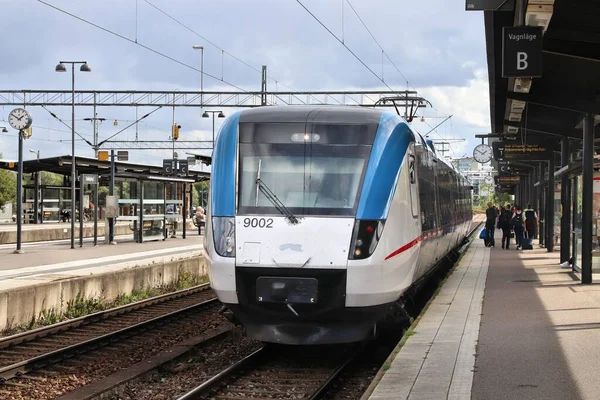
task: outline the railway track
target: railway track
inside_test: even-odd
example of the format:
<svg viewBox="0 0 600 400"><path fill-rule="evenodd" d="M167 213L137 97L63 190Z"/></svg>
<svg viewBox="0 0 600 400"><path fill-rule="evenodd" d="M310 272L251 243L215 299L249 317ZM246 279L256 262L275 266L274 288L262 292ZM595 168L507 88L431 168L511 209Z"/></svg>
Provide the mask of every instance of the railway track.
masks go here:
<svg viewBox="0 0 600 400"><path fill-rule="evenodd" d="M218 300L207 284L160 296L45 327L0 339L0 381L4 381L51 365L72 357L124 339L190 314L194 314L218 307Z"/></svg>
<svg viewBox="0 0 600 400"><path fill-rule="evenodd" d="M208 399L216 399L221 400L242 398L253 399L318 399L325 393L340 374L348 367L363 348L359 345L349 346L305 347L266 345L243 359L237 362L182 396L177 400Z"/></svg>

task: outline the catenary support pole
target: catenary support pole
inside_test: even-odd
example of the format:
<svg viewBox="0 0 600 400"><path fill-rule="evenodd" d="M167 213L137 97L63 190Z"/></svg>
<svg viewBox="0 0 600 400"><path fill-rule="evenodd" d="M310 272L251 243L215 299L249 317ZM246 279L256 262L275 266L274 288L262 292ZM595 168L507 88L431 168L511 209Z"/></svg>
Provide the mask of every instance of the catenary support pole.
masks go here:
<svg viewBox="0 0 600 400"><path fill-rule="evenodd" d="M98 182L96 182L93 187L94 203L94 246L98 245L97 244L98 234L98 187L99 186ZM96 176L96 180L100 177Z"/></svg>
<svg viewBox="0 0 600 400"><path fill-rule="evenodd" d="M112 196L114 195L115 167L115 155L114 150L111 150L111 172L109 184L109 195ZM109 243L112 244L114 240L114 218L109 218Z"/></svg>
<svg viewBox="0 0 600 400"><path fill-rule="evenodd" d="M571 203L570 194L571 194L570 187L570 181L567 173L563 172L561 176L561 206L562 208L561 213L560 248L560 262L562 263L569 260L570 256L570 207ZM570 151L569 146L569 138L563 138L561 142L561 168L563 168L569 164L569 155Z"/></svg>
<svg viewBox="0 0 600 400"><path fill-rule="evenodd" d="M188 207L187 196L187 183L183 182L185 183L182 183L183 205L183 217L182 238L186 240L186 234L187 216L188 210L187 212Z"/></svg>
<svg viewBox="0 0 600 400"><path fill-rule="evenodd" d="M581 212L582 218L582 256L581 254L582 263L581 267L582 271L582 283L587 284L592 284L592 235L593 197L593 181L594 135L594 115L590 114L586 114L584 118L583 131L583 159L582 182L582 208Z"/></svg>
<svg viewBox="0 0 600 400"><path fill-rule="evenodd" d="M78 174L79 186L79 247L83 246L84 214L84 183L82 179L80 174Z"/></svg>
<svg viewBox="0 0 600 400"><path fill-rule="evenodd" d="M39 224L41 215L40 210L40 195L39 178L40 172L35 172L34 175L34 218L35 224Z"/></svg>
<svg viewBox="0 0 600 400"><path fill-rule="evenodd" d="M22 198L23 184L22 186L23 178L23 136L22 131L19 131L18 136L18 162L17 185L17 211L16 215L17 225L17 245L15 253L22 253L21 244L22 246L22 229L23 213Z"/></svg>
<svg viewBox="0 0 600 400"><path fill-rule="evenodd" d="M74 72L75 64L71 64L72 70L72 108L71 141L71 157L72 161L71 170L71 203L70 207L71 219L71 249L75 249L75 220L76 186L76 166L75 143L75 91L74 87L75 83L75 76Z"/></svg>

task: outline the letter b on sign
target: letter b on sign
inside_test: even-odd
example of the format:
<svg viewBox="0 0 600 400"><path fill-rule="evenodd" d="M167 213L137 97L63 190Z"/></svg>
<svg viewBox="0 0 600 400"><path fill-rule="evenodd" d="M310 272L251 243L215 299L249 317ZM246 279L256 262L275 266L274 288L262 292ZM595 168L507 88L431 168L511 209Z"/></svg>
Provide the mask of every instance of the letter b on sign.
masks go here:
<svg viewBox="0 0 600 400"><path fill-rule="evenodd" d="M528 57L527 53L523 52L517 52L517 70L521 71L522 70L526 70L528 67L527 57Z"/></svg>

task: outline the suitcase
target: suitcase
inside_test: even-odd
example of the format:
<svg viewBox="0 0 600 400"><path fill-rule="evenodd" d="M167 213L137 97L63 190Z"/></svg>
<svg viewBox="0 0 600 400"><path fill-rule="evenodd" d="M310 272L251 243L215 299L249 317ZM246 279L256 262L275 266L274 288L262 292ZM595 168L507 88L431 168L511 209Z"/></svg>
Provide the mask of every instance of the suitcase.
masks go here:
<svg viewBox="0 0 600 400"><path fill-rule="evenodd" d="M533 250L532 239L533 238L523 238L522 241L522 250Z"/></svg>

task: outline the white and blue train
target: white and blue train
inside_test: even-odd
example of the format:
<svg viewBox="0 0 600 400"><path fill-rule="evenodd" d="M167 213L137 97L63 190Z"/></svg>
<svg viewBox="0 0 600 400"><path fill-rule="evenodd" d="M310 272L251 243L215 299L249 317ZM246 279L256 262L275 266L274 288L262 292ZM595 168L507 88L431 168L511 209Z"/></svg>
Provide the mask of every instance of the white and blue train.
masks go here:
<svg viewBox="0 0 600 400"><path fill-rule="evenodd" d="M209 263L210 282L218 297L245 328L248 336L262 341L289 344L322 344L360 341L371 334L375 325L406 292L418 283L450 252L465 240L472 220L470 184L442 159L436 156L435 149L396 114L378 110L353 107L328 107L288 106L256 108L236 113L223 122L214 150L204 249Z"/></svg>

